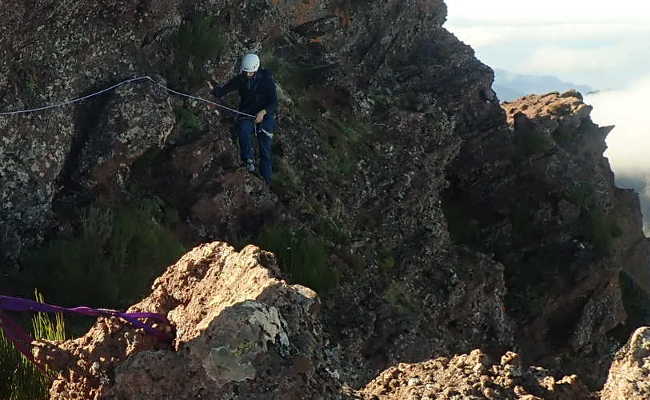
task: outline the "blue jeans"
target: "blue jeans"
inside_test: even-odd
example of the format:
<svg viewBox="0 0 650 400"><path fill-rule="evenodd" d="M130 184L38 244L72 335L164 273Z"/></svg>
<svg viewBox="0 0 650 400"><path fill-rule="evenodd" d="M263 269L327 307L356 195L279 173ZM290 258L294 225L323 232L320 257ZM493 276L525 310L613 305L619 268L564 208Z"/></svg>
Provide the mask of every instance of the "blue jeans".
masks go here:
<svg viewBox="0 0 650 400"><path fill-rule="evenodd" d="M273 132L275 125L275 121L273 116L267 114L261 123L257 125L257 138L260 158L259 167L260 174L269 185L271 183L272 167L272 156L271 151ZM238 122L239 128L239 137L240 155L242 162L246 163L247 160L254 159L254 155L252 145L252 136L255 131L254 120L248 119L242 119Z"/></svg>

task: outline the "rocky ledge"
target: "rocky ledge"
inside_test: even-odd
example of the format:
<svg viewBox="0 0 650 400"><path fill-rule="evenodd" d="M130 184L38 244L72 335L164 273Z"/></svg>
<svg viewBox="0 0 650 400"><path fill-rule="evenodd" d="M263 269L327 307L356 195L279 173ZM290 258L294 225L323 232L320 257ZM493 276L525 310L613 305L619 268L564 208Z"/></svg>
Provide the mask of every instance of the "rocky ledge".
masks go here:
<svg viewBox="0 0 650 400"><path fill-rule="evenodd" d="M145 335L119 320L101 318L84 337L62 343L39 342L35 350L36 358L61 371L50 392L52 399L171 399L226 398L231 393L239 393L239 398L260 399L312 398L338 398L341 385L337 382L335 372L328 369L323 347L319 318L320 302L315 292L301 285L289 285L277 277L279 273L274 255L249 245L239 253L225 243L216 242L194 248L154 282L152 294L128 310L160 313L167 316L175 331L173 343L165 344Z"/></svg>
<svg viewBox="0 0 650 400"><path fill-rule="evenodd" d="M353 390L341 381L335 354L327 351L319 321L320 301L315 292L301 285L288 285L278 277L277 263L273 254L249 245L239 252L221 241L194 248L156 280L151 294L128 311L159 312L169 317L175 335L172 343L161 343L117 319L101 318L84 337L60 343L40 341L35 343L35 357L60 372L49 393L52 399L193 399L201 398L278 399L358 399L371 400L426 399L581 400L647 399L650 392L648 385L650 358L649 346L650 328L640 328L617 355L602 393L594 393L575 375L556 378L552 372L540 367L525 365L518 354L508 351L501 355L489 355L479 349L451 357L439 357L419 363L401 363L385 370L363 388Z"/></svg>

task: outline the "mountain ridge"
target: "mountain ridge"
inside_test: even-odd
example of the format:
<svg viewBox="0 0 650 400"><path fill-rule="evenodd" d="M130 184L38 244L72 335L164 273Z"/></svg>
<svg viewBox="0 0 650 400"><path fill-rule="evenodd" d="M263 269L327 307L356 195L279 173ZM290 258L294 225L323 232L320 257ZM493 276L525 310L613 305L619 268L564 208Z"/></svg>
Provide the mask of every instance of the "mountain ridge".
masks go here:
<svg viewBox="0 0 650 400"><path fill-rule="evenodd" d="M577 91L525 97L502 108L492 89L493 71L476 59L472 50L443 28L447 9L443 1L365 2L235 1L133 3L111 0L102 9L71 1L69 10L47 2L48 22L35 19L25 4L14 0L0 13L7 22L0 37L1 109L11 109L33 103L36 88L48 88L52 98L65 98L69 92L84 93L140 71L172 86L208 98L202 79L209 75L222 82L231 76L244 52L257 51L274 72L281 91L279 130L274 138L276 176L270 187L240 167L228 121L198 102L187 101L146 86L123 87L105 98L76 108L16 119L0 118L1 204L3 271L15 291L29 287L36 275L55 283L45 295L50 300L89 286L111 306L130 306L116 302L147 296L147 290L128 284L152 282L170 263L149 264L159 248L195 248L203 243L228 242L245 253L279 261L278 280L312 287L321 301L314 354L286 361L282 348L265 347L260 371L282 365L285 382L299 392L302 383L313 394L326 387L332 398L366 395L358 391L380 375L401 363L425 363L439 356L460 363L453 355L472 353L470 365L497 366L493 381L512 368L493 363L513 349L526 367L540 365L552 375L580 375L561 384L589 387L586 397L605 387L613 354L647 318L635 309L621 276L644 280L634 272L646 265L648 244L642 233L638 199L633 192L616 188L606 159L602 157L609 128L596 126L589 117L591 110ZM243 358L245 380L222 380L217 366L229 357L204 361L188 361L192 371L208 376L198 384L240 398L282 398L282 387L252 378ZM110 376L153 354L145 351L119 365L108 365L86 382L62 362L52 395L83 386L101 399L103 382L126 398L138 397ZM194 254L195 261L166 270L187 270L189 275L157 288L179 298L202 284L190 271L202 272L209 263ZM197 337L213 355L222 354L205 329L212 320L195 325ZM247 307L211 314L227 325L252 311ZM119 324L100 321L83 341L102 344L102 324ZM313 322L286 319L290 312L278 311L290 331ZM219 262L204 284L220 286ZM275 321L275 310L255 305L268 321ZM52 254L86 256L54 263ZM275 256L246 247L250 242L274 251ZM490 398L490 382L472 395ZM503 384L504 390L516 399L516 385ZM206 43L206 50L188 48L191 42ZM574 398L546 392L548 398ZM229 249L233 260L246 258ZM242 357L248 346L232 353ZM43 34L59 40L42 41Z"/></svg>
<svg viewBox="0 0 650 400"><path fill-rule="evenodd" d="M592 94L595 90L586 85L579 85L574 83L566 82L552 75L539 75L519 74L513 73L503 69L495 68L495 80L493 85L494 89L501 101L511 101L529 94L541 94L553 91L564 92L573 89L585 95Z"/></svg>

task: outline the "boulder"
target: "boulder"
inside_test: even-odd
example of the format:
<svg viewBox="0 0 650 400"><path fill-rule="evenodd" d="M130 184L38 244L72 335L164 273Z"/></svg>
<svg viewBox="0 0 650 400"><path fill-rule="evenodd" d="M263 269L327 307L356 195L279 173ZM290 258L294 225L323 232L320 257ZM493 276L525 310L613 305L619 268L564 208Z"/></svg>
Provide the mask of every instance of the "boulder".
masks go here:
<svg viewBox="0 0 650 400"><path fill-rule="evenodd" d="M606 383L601 394L601 400L617 400L621 399L632 400L644 400L650 398L650 327L643 327L636 330L627 343L616 355L610 369Z"/></svg>
<svg viewBox="0 0 650 400"><path fill-rule="evenodd" d="M515 400L587 400L594 399L592 394L576 375L572 375L556 380L549 371L538 367L524 367L518 354L508 351L499 358L491 358L480 350L475 350L468 354L457 355L449 358L443 357L433 359L422 363L397 365L386 370L361 390L366 400L397 400L401 399L442 400L464 399Z"/></svg>
<svg viewBox="0 0 650 400"><path fill-rule="evenodd" d="M239 252L225 243L215 242L194 248L155 281L152 293L128 310L160 313L167 316L175 334L172 343L162 343L119 320L102 318L83 337L61 343L38 342L35 351L36 358L58 370L59 374L50 391L51 399L176 399L221 398L235 392L246 399L340 398L340 385L334 373L329 371L322 349L323 345L319 315L321 302L314 291L299 285L289 285L280 278L274 255L250 245Z"/></svg>

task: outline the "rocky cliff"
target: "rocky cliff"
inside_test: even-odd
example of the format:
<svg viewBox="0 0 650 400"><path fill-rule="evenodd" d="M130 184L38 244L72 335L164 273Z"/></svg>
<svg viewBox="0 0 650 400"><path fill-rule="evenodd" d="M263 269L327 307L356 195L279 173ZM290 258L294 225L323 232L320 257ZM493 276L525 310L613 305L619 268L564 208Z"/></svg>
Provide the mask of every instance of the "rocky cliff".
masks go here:
<svg viewBox="0 0 650 400"><path fill-rule="evenodd" d="M439 0L377 1L332 0L323 2L291 0L219 1L67 1L10 2L1 11L0 110L16 110L90 94L134 76L146 75L160 83L204 97L210 96L202 81L212 75L221 82L231 76L243 51L257 51L274 73L283 96L274 146L276 176L270 188L240 168L226 119L201 102L173 95L144 80L76 105L0 119L1 256L7 292L28 284L34 275L75 288L119 282L101 291L114 302L148 294L127 281L152 279L166 265L143 268L172 244L169 234L186 248L219 239L240 247L252 242L277 253L279 270L269 254L248 246L240 253L220 243L194 250L156 281L153 294L135 307L169 313L178 332L173 347L162 349L111 321L98 323L84 339L50 348L40 355L63 370L51 395L107 398L190 398L199 394L227 398L280 398L285 391L295 398L375 397L462 395L489 398L587 398L604 386L614 354L645 317L637 306L645 297L648 244L642 233L638 200L633 192L616 188L604 152L608 127L597 127L589 118L590 109L576 92L532 96L501 106L492 89L493 70L477 61L472 50L443 28L447 7ZM193 372L182 386L160 386L161 374ZM508 361L498 362L508 350L517 351L521 380L512 379ZM72 266L69 258L51 265L52 257L79 252L87 262ZM224 260L243 258L245 266L222 275ZM249 280L248 273L265 277L247 287L231 277ZM232 333L242 329L257 338L249 343ZM56 285L46 295L57 298Z"/></svg>
<svg viewBox="0 0 650 400"><path fill-rule="evenodd" d="M315 292L300 285L289 285L277 278L280 272L272 254L249 245L239 253L226 244L217 242L194 249L155 281L152 294L130 309L135 310L149 310L167 315L175 330L173 343L158 343L115 320L101 320L83 337L58 346L44 344L36 350L37 358L70 373L58 377L51 389L52 398L74 399L127 398L178 399L223 398L230 393L237 393L243 398L337 398L341 388L328 366L323 347L323 338L320 320L320 302Z"/></svg>

